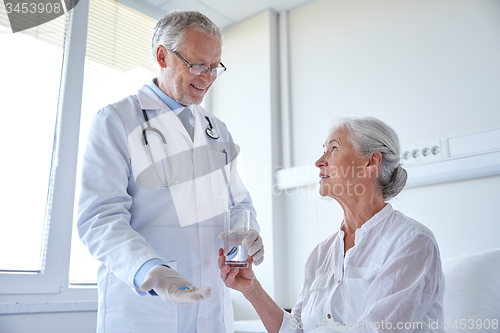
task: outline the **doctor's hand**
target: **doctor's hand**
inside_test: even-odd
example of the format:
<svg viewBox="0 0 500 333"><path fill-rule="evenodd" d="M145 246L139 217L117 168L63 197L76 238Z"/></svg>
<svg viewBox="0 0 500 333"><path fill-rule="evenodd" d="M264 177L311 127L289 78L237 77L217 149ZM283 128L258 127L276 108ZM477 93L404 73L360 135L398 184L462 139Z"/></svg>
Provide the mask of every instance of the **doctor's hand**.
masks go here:
<svg viewBox="0 0 500 333"><path fill-rule="evenodd" d="M253 257L249 256L248 261L248 268L232 268L224 264L226 260L223 249L219 249L218 265L221 271L221 278L227 287L241 292L245 294L251 291L254 285L255 277L252 267L253 261Z"/></svg>
<svg viewBox="0 0 500 333"><path fill-rule="evenodd" d="M172 304L181 305L199 302L203 300L211 297L211 290L209 286L198 288L194 287L190 282L183 277L176 271L168 267L161 265L156 265L147 274L143 283L140 287L141 291L146 292L152 289L167 303Z"/></svg>
<svg viewBox="0 0 500 333"><path fill-rule="evenodd" d="M264 258L264 250L262 238L256 230L250 229L245 237L241 242L242 245L249 245L248 252L248 257L253 256L253 263L257 266L263 262ZM231 230L226 233L240 233L243 229L239 229ZM225 232L221 232L218 237L222 240L224 240ZM229 248L233 247L230 243ZM235 237L235 241L237 240ZM227 253L224 255L228 255Z"/></svg>

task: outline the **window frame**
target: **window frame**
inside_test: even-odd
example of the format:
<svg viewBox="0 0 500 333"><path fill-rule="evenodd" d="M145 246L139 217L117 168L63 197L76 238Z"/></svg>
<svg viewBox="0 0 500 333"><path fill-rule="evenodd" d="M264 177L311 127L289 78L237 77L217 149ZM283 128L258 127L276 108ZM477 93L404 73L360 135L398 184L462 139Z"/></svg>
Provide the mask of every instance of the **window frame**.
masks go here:
<svg viewBox="0 0 500 333"><path fill-rule="evenodd" d="M69 268L74 205L79 133L85 59L86 52L89 0L81 0L68 14L68 20L63 60L55 136L49 188L46 207L48 219L45 262L43 272L0 272L0 295L5 299L4 295L37 294L59 294L72 289L71 294L76 295L74 288L69 283ZM82 294L96 295L96 287L90 288L81 288Z"/></svg>

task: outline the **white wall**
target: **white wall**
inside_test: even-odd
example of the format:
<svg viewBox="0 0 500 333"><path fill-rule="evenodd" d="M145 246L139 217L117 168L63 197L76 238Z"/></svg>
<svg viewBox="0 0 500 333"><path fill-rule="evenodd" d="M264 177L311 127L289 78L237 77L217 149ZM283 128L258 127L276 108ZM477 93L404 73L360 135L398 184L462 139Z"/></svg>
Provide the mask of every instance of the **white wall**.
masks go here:
<svg viewBox="0 0 500 333"><path fill-rule="evenodd" d="M97 324L96 317L96 312L66 312L62 313L44 313L28 314L4 315L0 316L0 332L5 333L27 333L31 332L42 333L54 333L58 332L65 333L91 333L96 331Z"/></svg>
<svg viewBox="0 0 500 333"><path fill-rule="evenodd" d="M96 331L97 323L97 289L90 287L61 287L60 293L18 294L0 294L0 333L23 333L27 332L48 333L92 333Z"/></svg>
<svg viewBox="0 0 500 333"><path fill-rule="evenodd" d="M448 137L500 126L500 19L500 2L491 0L426 0L410 1L388 0L318 0L292 11L289 15L293 150L293 161L296 166L311 164L319 157L330 121L337 116L372 116L382 119L396 130L403 144ZM500 247L500 220L495 207L500 197L500 176L496 176L457 182L406 189L392 203L395 208L428 226L435 234L440 245L442 257L446 257ZM341 223L342 213L339 205L333 200L318 198L316 188L311 186L291 191L287 197L288 221L288 254L289 298L284 305L290 306L294 304L303 279L303 266L308 254L317 243L336 230Z"/></svg>
<svg viewBox="0 0 500 333"><path fill-rule="evenodd" d="M289 12L289 40L292 149L293 166L312 164L320 156L329 123L335 116L374 116L388 123L397 131L403 144L444 138L500 126L500 63L500 2L493 0L426 0L410 1L388 0L317 0ZM281 307L292 307L302 284L304 263L312 248L320 241L338 229L342 219L342 210L334 200L319 198L315 185L288 190L280 196L269 197L269 167L275 166L283 153L271 148L279 144L280 130L268 116L274 112L272 99L279 96L279 91L270 86L269 65L275 58L268 44L275 31L268 24L268 13L264 13L226 30L223 57L230 70L213 87L213 112L224 120L242 147L243 157L252 170L247 170L248 182L259 214L266 246L272 245L272 256L266 256L266 270L256 272ZM500 246L496 236L500 231L500 224L494 206L500 196L500 176L405 189L392 203L394 207L431 228L435 234L444 257L496 248ZM247 311L250 307L235 293L236 318L241 319L240 311Z"/></svg>
<svg viewBox="0 0 500 333"><path fill-rule="evenodd" d="M311 148L312 142L321 147L328 123L334 116L357 115L370 115L382 118L397 130L403 143L420 138L438 138L486 129L500 124L500 116L498 92L500 87L500 2L493 0L427 0L409 1L387 0L317 0L290 13L291 74L295 165L304 165L317 157Z"/></svg>

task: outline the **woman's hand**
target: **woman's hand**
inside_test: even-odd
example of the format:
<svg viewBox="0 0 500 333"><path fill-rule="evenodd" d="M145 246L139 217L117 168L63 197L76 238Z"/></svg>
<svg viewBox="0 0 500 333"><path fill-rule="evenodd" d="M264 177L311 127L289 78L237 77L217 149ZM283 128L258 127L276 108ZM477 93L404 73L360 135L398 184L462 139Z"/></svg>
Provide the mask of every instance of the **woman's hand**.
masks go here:
<svg viewBox="0 0 500 333"><path fill-rule="evenodd" d="M252 268L253 260L253 256L248 256L248 268L237 268L231 269L229 266L225 265L225 258L223 249L219 249L219 254L218 265L221 271L221 277L227 287L237 290L243 293L244 297L250 302L257 312L268 332L279 332L281 326L283 321L283 311L264 290L256 278Z"/></svg>
<svg viewBox="0 0 500 333"><path fill-rule="evenodd" d="M224 282L227 287L241 292L245 294L251 291L254 285L255 277L253 270L252 271L253 256L248 256L248 268L232 268L226 265L225 264L225 258L223 249L219 249L218 265L221 271L221 278Z"/></svg>

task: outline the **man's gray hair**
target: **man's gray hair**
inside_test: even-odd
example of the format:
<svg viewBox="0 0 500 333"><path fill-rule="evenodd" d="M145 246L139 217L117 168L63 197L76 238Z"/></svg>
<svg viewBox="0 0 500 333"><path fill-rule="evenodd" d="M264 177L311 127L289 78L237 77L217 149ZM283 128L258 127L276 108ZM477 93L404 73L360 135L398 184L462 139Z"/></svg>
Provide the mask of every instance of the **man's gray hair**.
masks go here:
<svg viewBox="0 0 500 333"><path fill-rule="evenodd" d="M330 127L329 134L341 128L346 130L350 134L350 138L354 148L361 158L365 158L376 152L382 152L382 160L379 171L378 179L378 183L382 191L384 201L390 200L398 194L405 186L407 179L407 172L401 165L400 161L401 151L399 140L397 135L393 129L385 123L373 117L365 117L363 118L340 118L335 120Z"/></svg>
<svg viewBox="0 0 500 333"><path fill-rule="evenodd" d="M199 31L218 38L222 45L222 35L221 31L210 19L200 12L194 11L186 11L174 10L164 15L157 23L153 30L152 45L152 52L153 60L156 64L156 50L161 45L168 49L176 51L182 48L183 39L186 32L189 28L194 28Z"/></svg>

